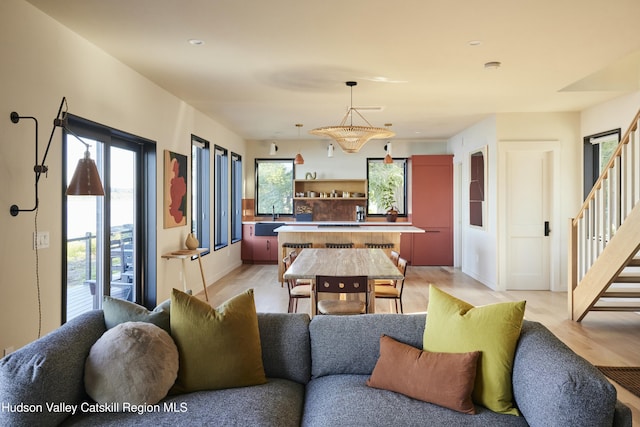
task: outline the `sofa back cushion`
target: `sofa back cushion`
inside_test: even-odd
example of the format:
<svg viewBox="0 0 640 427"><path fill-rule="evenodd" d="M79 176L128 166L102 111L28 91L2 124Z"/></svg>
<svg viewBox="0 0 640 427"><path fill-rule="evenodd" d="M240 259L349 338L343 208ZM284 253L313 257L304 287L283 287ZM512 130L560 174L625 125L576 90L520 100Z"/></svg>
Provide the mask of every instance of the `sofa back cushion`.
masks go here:
<svg viewBox="0 0 640 427"><path fill-rule="evenodd" d="M334 316L320 315L313 318L309 326L311 342L312 372L313 378L336 374L359 374L366 375L371 374L377 362L380 352L380 339L382 335L386 335L396 340L414 347L421 348L425 324L426 315L376 314L348 316Z"/></svg>
<svg viewBox="0 0 640 427"><path fill-rule="evenodd" d="M0 426L56 426L71 414L65 412L49 412L47 405L62 402L71 405L80 404L86 397L84 386L84 368L85 360L92 346L106 330L102 311L92 311L77 317L45 336L23 347L17 351L0 360L0 402L4 405L30 405L31 410L0 411Z"/></svg>
<svg viewBox="0 0 640 427"><path fill-rule="evenodd" d="M268 313L258 313L258 324L262 349L262 354L264 370L267 377L288 379L305 385L310 379L311 373L311 360L309 330L310 317L306 314Z"/></svg>

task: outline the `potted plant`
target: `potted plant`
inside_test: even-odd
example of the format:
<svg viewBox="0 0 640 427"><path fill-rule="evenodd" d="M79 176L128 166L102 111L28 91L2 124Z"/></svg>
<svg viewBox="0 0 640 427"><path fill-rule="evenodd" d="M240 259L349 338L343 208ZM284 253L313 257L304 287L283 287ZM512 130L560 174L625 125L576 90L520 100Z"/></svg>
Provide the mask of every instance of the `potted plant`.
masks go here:
<svg viewBox="0 0 640 427"><path fill-rule="evenodd" d="M382 205L386 209L386 220L389 222L395 222L397 218L399 212L396 206L396 202L394 193L394 189L389 183L383 187L382 192L380 196L380 200Z"/></svg>

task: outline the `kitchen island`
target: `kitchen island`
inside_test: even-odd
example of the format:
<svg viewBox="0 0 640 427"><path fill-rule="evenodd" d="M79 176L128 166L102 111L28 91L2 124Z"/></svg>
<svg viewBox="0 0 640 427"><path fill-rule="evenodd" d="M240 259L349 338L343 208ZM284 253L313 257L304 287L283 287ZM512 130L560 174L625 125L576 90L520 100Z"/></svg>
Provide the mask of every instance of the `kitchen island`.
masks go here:
<svg viewBox="0 0 640 427"><path fill-rule="evenodd" d="M283 244L297 244L310 243L311 247L318 248L326 247L327 243L336 243L340 244L351 243L354 248L365 248L369 244L385 245L383 249L388 255L392 249L400 253L400 241L402 233L424 233L424 230L410 225L363 225L351 222L342 222L338 223L322 223L314 225L286 225L278 227L274 230L278 235L278 252L282 258L293 249L283 248ZM279 262L278 274L280 283L283 281L283 265Z"/></svg>

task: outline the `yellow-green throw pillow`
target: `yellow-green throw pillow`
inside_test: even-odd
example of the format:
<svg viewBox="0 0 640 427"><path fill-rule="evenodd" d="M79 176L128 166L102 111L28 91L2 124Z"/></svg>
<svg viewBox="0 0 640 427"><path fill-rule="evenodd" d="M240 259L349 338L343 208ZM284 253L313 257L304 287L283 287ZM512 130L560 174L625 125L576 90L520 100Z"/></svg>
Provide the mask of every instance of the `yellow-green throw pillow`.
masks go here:
<svg viewBox="0 0 640 427"><path fill-rule="evenodd" d="M477 369L476 379L472 396L475 402L495 412L520 415L513 402L511 377L516 345L519 338L525 309L525 301L494 304L476 307L454 297L431 285L429 291L429 300L427 317L423 340L423 347L426 351L459 353L481 351Z"/></svg>
<svg viewBox="0 0 640 427"><path fill-rule="evenodd" d="M173 288L171 299L171 334L178 348L179 356L179 367L177 380L172 389L172 393L183 393L196 391L240 387L266 383L266 377L264 372L259 331L254 299L253 288L230 299L216 309L196 298Z"/></svg>

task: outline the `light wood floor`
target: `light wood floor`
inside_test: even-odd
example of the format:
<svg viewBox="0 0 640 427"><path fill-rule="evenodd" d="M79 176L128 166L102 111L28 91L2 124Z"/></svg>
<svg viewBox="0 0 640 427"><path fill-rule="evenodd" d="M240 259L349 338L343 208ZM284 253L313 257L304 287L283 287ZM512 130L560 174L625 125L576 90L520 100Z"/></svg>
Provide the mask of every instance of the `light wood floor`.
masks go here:
<svg viewBox="0 0 640 427"><path fill-rule="evenodd" d="M542 291L517 291L495 292L456 269L436 267L418 267L408 266L403 299L405 313L426 312L428 303L428 288L430 283L453 295L474 305L483 305L497 302L527 300L525 318L542 323L573 350L594 365L617 366L640 366L640 315L635 313L612 313L596 312L588 314L582 322L577 323L567 319L567 294ZM235 295L249 288L254 288L257 311L262 312L286 312L288 303L287 289L277 282L277 265L243 265L207 288L211 305L215 307ZM640 426L640 399L615 384L618 391L618 398L633 409L633 426ZM376 312L393 312L389 301L377 300ZM298 312L309 312L309 303L303 299L298 306Z"/></svg>

